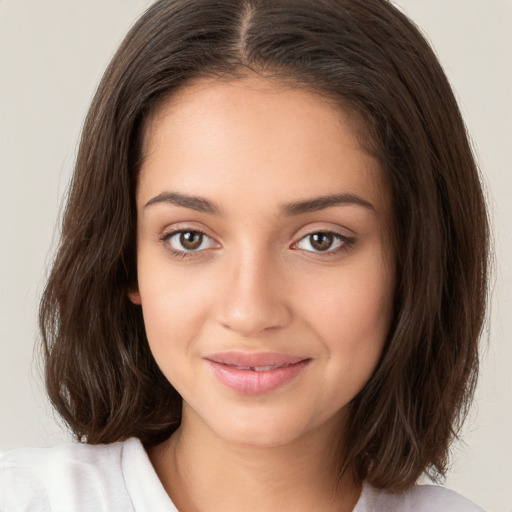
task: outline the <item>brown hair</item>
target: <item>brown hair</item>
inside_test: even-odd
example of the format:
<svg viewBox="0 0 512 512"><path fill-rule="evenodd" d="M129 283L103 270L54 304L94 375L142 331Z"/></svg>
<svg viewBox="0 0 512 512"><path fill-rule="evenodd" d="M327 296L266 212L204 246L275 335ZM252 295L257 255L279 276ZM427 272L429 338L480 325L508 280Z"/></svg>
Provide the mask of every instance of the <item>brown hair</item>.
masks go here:
<svg viewBox="0 0 512 512"><path fill-rule="evenodd" d="M167 96L196 77L234 78L252 72L293 83L331 97L363 119L365 142L379 160L390 186L395 211L394 236L397 254L397 286L393 324L379 366L369 382L352 403L342 467L354 469L357 478L388 489L406 489L425 471L437 476L445 473L449 446L460 427L472 398L478 369L478 342L484 317L487 280L488 225L479 176L458 107L447 80L431 48L414 25L387 0L160 0L150 7L130 31L106 71L87 116L63 222L61 242L40 306L40 324L46 360L46 378L49 397L76 437L89 443L115 442L136 435L148 446L166 439L180 424L181 398L158 369L148 347L141 311L127 298L127 289L136 282L136 216L134 200L144 122Z"/></svg>

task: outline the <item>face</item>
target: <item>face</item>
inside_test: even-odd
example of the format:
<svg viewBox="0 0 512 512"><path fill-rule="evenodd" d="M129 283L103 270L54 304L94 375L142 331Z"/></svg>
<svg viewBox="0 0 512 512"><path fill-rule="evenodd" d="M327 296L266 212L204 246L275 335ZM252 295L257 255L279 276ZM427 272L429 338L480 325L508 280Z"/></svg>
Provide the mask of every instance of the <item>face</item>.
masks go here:
<svg viewBox="0 0 512 512"><path fill-rule="evenodd" d="M347 114L313 93L271 84L260 78L248 78L232 82L200 81L178 92L153 116L145 132L145 153L137 187L138 233L138 285L130 294L131 301L141 305L151 351L162 372L183 397L183 428L198 426L231 443L265 446L282 445L323 429L343 429L348 404L369 380L379 360L390 325L394 287L394 259L390 246L390 200L377 162L360 147Z"/></svg>

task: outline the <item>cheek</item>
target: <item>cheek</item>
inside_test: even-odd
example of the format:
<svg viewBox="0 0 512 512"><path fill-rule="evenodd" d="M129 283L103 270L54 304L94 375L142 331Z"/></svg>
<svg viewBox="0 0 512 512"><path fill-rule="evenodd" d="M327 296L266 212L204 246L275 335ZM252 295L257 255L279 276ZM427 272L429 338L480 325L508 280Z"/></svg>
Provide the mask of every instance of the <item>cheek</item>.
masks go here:
<svg viewBox="0 0 512 512"><path fill-rule="evenodd" d="M147 266L145 257L139 257L139 290L146 331L150 347L159 364L158 358L170 353L171 349L183 348L189 341L196 338L207 316L209 298L205 292L209 288L207 282L197 287L197 277L186 272L170 272L169 263L165 261L161 263L155 258ZM178 350L174 355L180 355Z"/></svg>
<svg viewBox="0 0 512 512"><path fill-rule="evenodd" d="M307 289L302 295L308 303L308 308L318 320L330 330L338 330L342 331L357 329L368 333L385 330L389 325L392 312L394 287L391 272L384 265L372 266L362 264L353 266L337 274L327 275L323 279L304 284Z"/></svg>
<svg viewBox="0 0 512 512"><path fill-rule="evenodd" d="M201 330L204 323L204 308L201 303L202 297L191 286L186 286L180 291L180 283L170 279L148 281L141 289L142 309L146 333L150 350L156 363L167 379L182 396L187 394L187 388L192 385L199 378L195 373L196 368L189 365L190 356L194 354L196 345L194 341L200 338Z"/></svg>
<svg viewBox="0 0 512 512"><path fill-rule="evenodd" d="M311 283L303 285L308 288L301 294L303 298L301 308L310 328L315 330L324 344L329 355L350 373L360 373L360 378L369 378L379 359L390 328L393 311L394 276L388 265L377 261L372 266L362 261L336 275L328 276L315 282L313 287Z"/></svg>

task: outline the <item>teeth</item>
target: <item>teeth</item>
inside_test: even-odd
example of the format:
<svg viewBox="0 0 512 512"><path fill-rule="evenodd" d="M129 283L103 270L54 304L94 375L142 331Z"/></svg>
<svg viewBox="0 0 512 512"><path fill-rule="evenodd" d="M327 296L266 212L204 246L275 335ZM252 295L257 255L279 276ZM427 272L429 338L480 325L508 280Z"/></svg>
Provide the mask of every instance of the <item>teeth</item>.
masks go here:
<svg viewBox="0 0 512 512"><path fill-rule="evenodd" d="M262 366L260 367L256 367L250 368L253 370L257 372L259 372L270 371L279 367L275 366Z"/></svg>
<svg viewBox="0 0 512 512"><path fill-rule="evenodd" d="M233 365L229 364L226 366L231 366L240 370L247 370L251 371L262 372L271 371L276 369L286 367L291 365L289 364L279 365L257 366L247 366Z"/></svg>
<svg viewBox="0 0 512 512"><path fill-rule="evenodd" d="M279 365L263 366L254 367L252 366L238 366L232 365L235 367L241 370L247 370L259 372L270 371L280 367Z"/></svg>

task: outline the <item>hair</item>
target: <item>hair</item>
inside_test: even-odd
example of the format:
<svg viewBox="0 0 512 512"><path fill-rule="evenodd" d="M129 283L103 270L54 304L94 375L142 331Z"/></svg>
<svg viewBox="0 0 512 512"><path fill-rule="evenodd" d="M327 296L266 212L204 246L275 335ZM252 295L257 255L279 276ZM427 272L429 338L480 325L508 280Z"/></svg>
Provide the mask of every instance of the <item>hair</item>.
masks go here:
<svg viewBox="0 0 512 512"><path fill-rule="evenodd" d="M136 282L136 225L135 192L145 124L166 98L195 79L235 80L253 73L327 96L362 119L361 137L377 159L388 183L394 207L393 237L396 248L396 287L393 321L381 359L370 381L352 401L340 468L352 470L356 478L383 489L406 490L425 472L436 478L446 474L450 444L458 432L471 404L478 371L478 346L486 305L488 247L488 219L479 174L456 100L437 58L417 27L387 0L159 0L149 8L129 32L103 76L86 119L63 220L60 245L40 304L40 323L46 367L47 390L52 403L78 439L93 444L119 441L135 435L146 445L158 444L180 426L181 397L159 370L149 350L140 307L129 301L128 291Z"/></svg>

